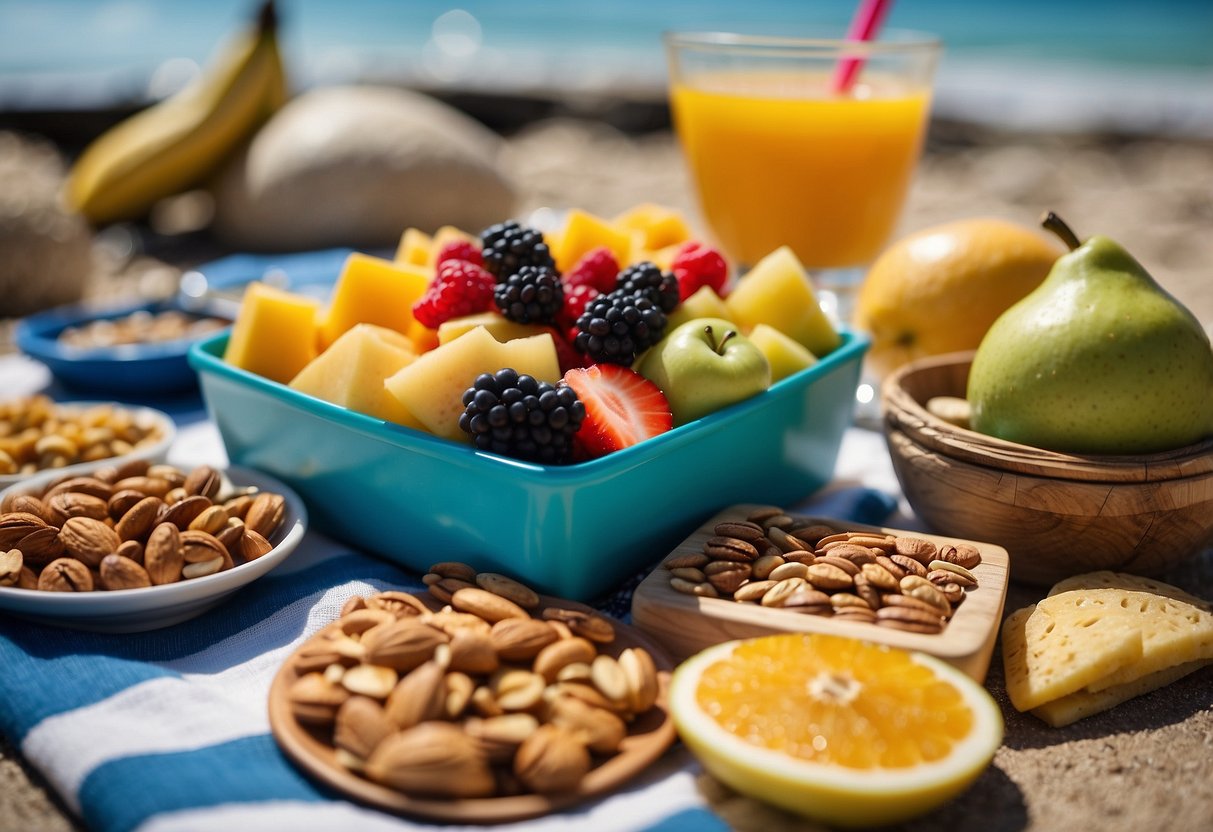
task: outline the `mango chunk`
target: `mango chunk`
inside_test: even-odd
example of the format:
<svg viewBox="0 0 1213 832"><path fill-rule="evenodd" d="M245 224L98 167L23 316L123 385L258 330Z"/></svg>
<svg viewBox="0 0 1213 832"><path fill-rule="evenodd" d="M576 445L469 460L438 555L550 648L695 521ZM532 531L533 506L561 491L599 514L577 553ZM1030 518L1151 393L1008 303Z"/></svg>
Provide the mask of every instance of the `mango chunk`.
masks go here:
<svg viewBox="0 0 1213 832"><path fill-rule="evenodd" d="M288 385L296 390L373 417L420 429L420 423L384 386L385 379L417 359L410 340L394 331L368 324L358 324L341 335L332 345L303 368Z"/></svg>
<svg viewBox="0 0 1213 832"><path fill-rule="evenodd" d="M413 321L412 307L425 291L429 282L429 272L422 267L393 262L354 251L350 254L337 281L332 300L320 330L321 346L326 347L335 342L340 335L359 323L371 323L407 334Z"/></svg>
<svg viewBox="0 0 1213 832"><path fill-rule="evenodd" d="M259 282L252 282L247 287L224 354L224 360L232 365L281 383L287 383L306 365L316 357L317 321L320 309L319 301L281 290Z"/></svg>
<svg viewBox="0 0 1213 832"><path fill-rule="evenodd" d="M429 258L432 241L431 235L419 229L410 227L403 233L395 254L394 263L419 266L425 266Z"/></svg>
<svg viewBox="0 0 1213 832"><path fill-rule="evenodd" d="M605 220L581 210L571 210L565 225L552 249L557 268L563 273L569 271L583 255L595 248L604 246L610 249L621 265L627 264L632 250L632 237L629 231L619 229Z"/></svg>
<svg viewBox="0 0 1213 832"><path fill-rule="evenodd" d="M807 272L789 247L783 246L763 258L738 282L725 301L731 319L748 332L761 323L768 324L801 344L817 357L827 355L841 343L841 337L821 308Z"/></svg>
<svg viewBox="0 0 1213 832"><path fill-rule="evenodd" d="M611 223L620 229L641 232L644 247L651 252L687 241L692 235L690 228L681 213L671 208L653 203L641 203L614 218Z"/></svg>

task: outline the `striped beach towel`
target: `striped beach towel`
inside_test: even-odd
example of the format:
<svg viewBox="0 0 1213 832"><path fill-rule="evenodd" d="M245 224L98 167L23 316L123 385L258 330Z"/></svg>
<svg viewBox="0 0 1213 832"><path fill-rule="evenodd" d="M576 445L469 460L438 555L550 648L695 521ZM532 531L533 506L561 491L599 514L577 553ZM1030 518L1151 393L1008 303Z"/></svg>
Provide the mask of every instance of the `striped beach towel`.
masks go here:
<svg viewBox="0 0 1213 832"><path fill-rule="evenodd" d="M0 728L89 828L110 832L137 829L141 832L263 830L389 830L441 828L418 820L400 818L358 805L305 777L280 753L270 732L266 704L271 680L289 653L336 616L348 597L389 589L422 590L418 576L311 531L284 564L206 615L169 628L138 634L106 635L44 627L0 614ZM696 786L697 763L680 745L622 790L550 817L494 828L705 830L728 828L709 808ZM885 493L855 483L817 497L809 507L822 514L863 522L880 522L895 506ZM223 464L223 450L212 425L204 422L182 429L169 461L179 465ZM873 451L870 438L849 435L851 459ZM599 606L617 613L629 600L627 588Z"/></svg>

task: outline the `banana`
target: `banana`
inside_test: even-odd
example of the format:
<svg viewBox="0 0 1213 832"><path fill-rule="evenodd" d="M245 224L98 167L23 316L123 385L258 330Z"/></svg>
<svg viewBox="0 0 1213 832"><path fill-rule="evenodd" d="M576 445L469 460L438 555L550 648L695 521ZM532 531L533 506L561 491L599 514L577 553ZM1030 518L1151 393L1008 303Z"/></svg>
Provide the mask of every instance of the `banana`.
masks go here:
<svg viewBox="0 0 1213 832"><path fill-rule="evenodd" d="M71 170L64 190L68 205L96 224L143 217L157 200L201 184L287 100L286 82L276 36L276 18L271 0L262 6L256 26L241 34L223 55L197 80L178 93L139 112L102 134L85 149Z"/></svg>

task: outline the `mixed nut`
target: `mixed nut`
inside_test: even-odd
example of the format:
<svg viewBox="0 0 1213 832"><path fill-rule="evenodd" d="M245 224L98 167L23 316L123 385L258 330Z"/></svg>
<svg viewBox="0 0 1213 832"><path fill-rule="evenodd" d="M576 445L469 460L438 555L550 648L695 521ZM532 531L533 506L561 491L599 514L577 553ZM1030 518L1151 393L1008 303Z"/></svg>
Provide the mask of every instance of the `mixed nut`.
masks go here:
<svg viewBox="0 0 1213 832"><path fill-rule="evenodd" d="M29 474L83 462L98 461L127 454L137 449L160 440L163 436L161 427L155 423L143 424L132 410L111 404L84 406L56 403L45 395L36 395L0 403L0 475Z"/></svg>
<svg viewBox="0 0 1213 832"><path fill-rule="evenodd" d="M219 318L194 316L178 310L171 309L156 313L140 310L118 318L108 319L98 319L79 326L65 328L56 339L65 345L81 349L93 349L132 344L169 342L175 340L199 338L229 326L230 322Z"/></svg>
<svg viewBox="0 0 1213 832"><path fill-rule="evenodd" d="M340 617L297 652L292 668L298 675L287 691L293 716L335 747L335 761L354 773L413 797L465 798L566 792L577 788L597 760L617 753L628 733L628 724L655 706L660 687L654 659L641 646L612 651L616 631L609 620L594 613L542 604L535 591L501 574L479 573L464 563L436 563L425 577L429 593L442 606L402 591L350 598Z"/></svg>
<svg viewBox="0 0 1213 832"><path fill-rule="evenodd" d="M133 461L118 467L104 467L86 476L70 477L51 484L39 494L19 493L6 495L0 514L0 586L63 592L130 589L167 584L213 574L261 557L274 548L270 540L284 520L286 507L283 495L246 488L234 488L218 470L205 465L186 472L170 465Z"/></svg>
<svg viewBox="0 0 1213 832"><path fill-rule="evenodd" d="M699 552L677 552L664 561L672 589L689 595L727 599L808 614L872 623L905 631L929 634L939 633L978 581L971 570L982 561L977 547L964 543L939 545L926 539L864 531L841 531L827 524L799 522L775 506L752 510L744 520L718 522Z"/></svg>

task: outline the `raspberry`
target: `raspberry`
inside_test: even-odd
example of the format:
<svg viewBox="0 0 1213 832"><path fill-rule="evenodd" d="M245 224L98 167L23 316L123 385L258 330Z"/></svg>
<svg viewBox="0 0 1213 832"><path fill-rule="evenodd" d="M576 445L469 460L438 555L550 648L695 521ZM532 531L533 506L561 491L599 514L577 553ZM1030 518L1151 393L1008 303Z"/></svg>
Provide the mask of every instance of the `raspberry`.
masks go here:
<svg viewBox="0 0 1213 832"><path fill-rule="evenodd" d="M564 281L568 286L589 285L604 294L615 289L617 276L620 270L618 262L612 251L606 247L598 247L584 254L564 277Z"/></svg>
<svg viewBox="0 0 1213 832"><path fill-rule="evenodd" d="M602 293L592 285L584 283L566 287L564 295L564 303L556 321L557 325L564 329L574 327L577 319L584 311L587 304Z"/></svg>
<svg viewBox="0 0 1213 832"><path fill-rule="evenodd" d="M493 307L493 292L496 282L489 273L475 263L459 260L447 260L438 266L437 275L420 300L413 307L414 318L428 328L434 329L447 320L489 310Z"/></svg>
<svg viewBox="0 0 1213 832"><path fill-rule="evenodd" d="M453 240L442 246L437 255L435 262L435 268L448 260L463 260L483 267L484 262L480 246L469 240Z"/></svg>
<svg viewBox="0 0 1213 832"><path fill-rule="evenodd" d="M689 241L680 248L673 259L671 269L678 281L680 293L680 300L684 300L704 285L709 286L722 298L725 294L725 287L728 277L728 265L724 258L717 250L697 241Z"/></svg>

